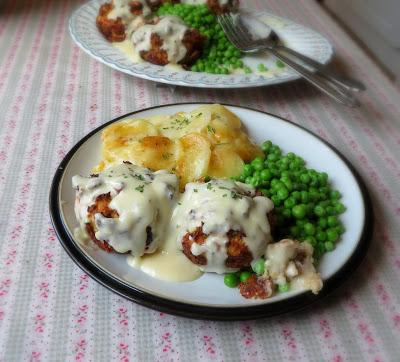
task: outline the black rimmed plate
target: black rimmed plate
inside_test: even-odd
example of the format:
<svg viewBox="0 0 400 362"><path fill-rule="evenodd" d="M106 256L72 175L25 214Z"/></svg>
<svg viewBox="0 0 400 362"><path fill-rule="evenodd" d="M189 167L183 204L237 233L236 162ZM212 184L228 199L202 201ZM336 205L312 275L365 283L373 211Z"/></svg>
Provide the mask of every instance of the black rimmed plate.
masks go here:
<svg viewBox="0 0 400 362"><path fill-rule="evenodd" d="M281 146L284 152L294 152L306 160L308 167L327 172L335 188L342 192L342 201L348 209L341 217L346 230L334 251L324 255L318 267L320 273L324 281L324 287L318 295L314 295L310 292L291 292L280 294L266 300L248 300L243 298L237 289L231 289L224 286L222 276L210 273L205 274L194 282L176 283L161 281L129 266L124 255L107 253L90 244L84 246L74 238L74 230L77 225L74 213L74 203L75 193L71 185L71 177L76 174L89 175L91 168L99 162L101 155L101 130L108 125L126 118L140 118L160 114L172 114L182 111L190 111L204 103L184 103L154 107L130 113L109 122L96 129L79 141L65 157L56 171L50 193L50 211L54 227L61 243L69 255L83 270L100 283L120 295L145 306L162 311L191 318L226 320L252 319L272 316L301 309L320 299L336 288L347 279L361 262L366 253L372 233L373 221L373 211L367 191L361 179L349 162L336 150L317 136L305 129L286 120L270 114L242 107L225 105L240 117L249 134L255 142L260 143L267 139Z"/></svg>

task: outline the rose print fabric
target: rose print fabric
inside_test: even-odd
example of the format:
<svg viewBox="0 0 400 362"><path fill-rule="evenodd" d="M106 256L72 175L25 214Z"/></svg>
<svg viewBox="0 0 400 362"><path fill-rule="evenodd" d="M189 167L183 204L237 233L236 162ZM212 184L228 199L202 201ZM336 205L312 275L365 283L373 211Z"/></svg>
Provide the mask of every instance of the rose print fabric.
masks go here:
<svg viewBox="0 0 400 362"><path fill-rule="evenodd" d="M366 54L314 0L254 0L241 3L256 9L266 9L315 29L329 38L336 51L334 67L364 81L369 90L359 96L363 106L357 109L343 108L301 81L265 88L238 90L171 88L116 72L87 56L72 41L68 33L68 17L83 1L5 0L0 2L0 325L0 361L315 361L398 361L400 354L400 160L400 93ZM86 133L110 119L144 107L184 101L210 101L244 105L282 116L311 130L339 149L355 166L368 186L375 209L375 227L371 249L362 265L337 292L304 312L264 320L228 323L185 319L147 309L119 297L98 284L76 266L62 249L55 235L48 213L48 194L53 173L66 153Z"/></svg>

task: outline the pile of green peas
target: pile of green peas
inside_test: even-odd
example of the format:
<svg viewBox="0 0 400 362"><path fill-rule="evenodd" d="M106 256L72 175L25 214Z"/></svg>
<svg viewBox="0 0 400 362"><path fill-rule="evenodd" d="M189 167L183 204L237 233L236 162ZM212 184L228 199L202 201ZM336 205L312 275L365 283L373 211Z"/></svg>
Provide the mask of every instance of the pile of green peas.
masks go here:
<svg viewBox="0 0 400 362"><path fill-rule="evenodd" d="M196 29L203 35L207 37L202 56L192 65L190 70L196 72L205 72L215 74L230 74L233 69L244 68L244 64L241 59L242 53L233 46L229 41L218 23L215 15L210 10L207 5L200 5L178 4L165 3L157 11L157 16L170 15L175 15L181 18L188 27Z"/></svg>
<svg viewBox="0 0 400 362"><path fill-rule="evenodd" d="M245 164L242 175L238 177L239 181L252 185L273 201L275 207L274 212L276 219L276 227L274 233L275 239L290 238L309 242L314 248L314 256L317 260L325 253L333 250L337 241L345 230L338 216L346 210L345 206L340 202L341 194L330 186L327 173L307 168L303 159L291 152L284 156L279 146L275 145L270 141L266 141L261 145L265 157L256 157L252 162Z"/></svg>
<svg viewBox="0 0 400 362"><path fill-rule="evenodd" d="M345 230L343 225L338 216L346 210L345 206L340 202L341 194L330 186L327 173L307 168L303 159L290 151L284 156L279 146L268 140L262 144L263 157L257 157L249 163L245 164L241 175L236 180L252 185L273 201L276 224L274 230L274 239L279 240L286 238L296 239L300 241L307 241L314 247L314 257L317 261L325 253L333 250L336 243ZM229 287L236 287L239 283L247 280L252 274L262 275L264 271L264 259L260 258L252 264L252 270L226 274L224 278L225 285ZM284 292L290 289L290 284L278 285L278 292Z"/></svg>

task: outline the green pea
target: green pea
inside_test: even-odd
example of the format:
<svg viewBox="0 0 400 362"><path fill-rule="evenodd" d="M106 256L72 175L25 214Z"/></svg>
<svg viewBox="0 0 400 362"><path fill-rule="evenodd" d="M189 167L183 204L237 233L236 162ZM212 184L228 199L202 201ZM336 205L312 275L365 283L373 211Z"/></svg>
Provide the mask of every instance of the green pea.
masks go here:
<svg viewBox="0 0 400 362"><path fill-rule="evenodd" d="M270 149L272 145L272 142L270 141L265 141L262 145L261 147L264 153L267 153Z"/></svg>
<svg viewBox="0 0 400 362"><path fill-rule="evenodd" d="M245 74L249 74L253 72L252 71L250 67L246 66L245 65L244 70Z"/></svg>
<svg viewBox="0 0 400 362"><path fill-rule="evenodd" d="M306 173L304 173L300 175L300 181L306 184L308 184L311 180L310 176Z"/></svg>
<svg viewBox="0 0 400 362"><path fill-rule="evenodd" d="M338 214L339 214L343 213L346 209L346 208L342 203L338 203L335 205L335 209Z"/></svg>
<svg viewBox="0 0 400 362"><path fill-rule="evenodd" d="M284 187L280 188L279 188L277 192L277 197L281 200L286 200L289 195L289 194L288 190Z"/></svg>
<svg viewBox="0 0 400 362"><path fill-rule="evenodd" d="M290 191L293 189L293 184L290 179L285 179L283 182L287 189Z"/></svg>
<svg viewBox="0 0 400 362"><path fill-rule="evenodd" d="M316 207L315 205L314 211L315 215L320 216L318 217L322 217L326 215L326 211L325 210L322 206L318 205Z"/></svg>
<svg viewBox="0 0 400 362"><path fill-rule="evenodd" d="M225 285L231 288L235 288L239 284L239 280L238 276L234 273L229 273L224 275L224 281Z"/></svg>
<svg viewBox="0 0 400 362"><path fill-rule="evenodd" d="M335 229L338 233L340 235L344 233L345 231L345 227L341 224L336 227L335 228Z"/></svg>
<svg viewBox="0 0 400 362"><path fill-rule="evenodd" d="M327 221L327 223L329 227L333 227L337 225L338 224L338 220L336 216L328 216Z"/></svg>
<svg viewBox="0 0 400 362"><path fill-rule="evenodd" d="M321 242L324 242L326 239L326 233L323 231L318 231L316 235L316 239Z"/></svg>
<svg viewBox="0 0 400 362"><path fill-rule="evenodd" d="M309 199L309 195L307 191L301 191L301 199L302 203L306 203L304 204L308 203L310 198Z"/></svg>
<svg viewBox="0 0 400 362"><path fill-rule="evenodd" d="M288 283L284 283L286 284L279 284L278 286L278 290L280 293L284 293L289 291L290 289L290 284Z"/></svg>
<svg viewBox="0 0 400 362"><path fill-rule="evenodd" d="M335 242L339 237L339 236L338 232L334 229L328 229L326 232L326 236L328 241L333 242Z"/></svg>
<svg viewBox="0 0 400 362"><path fill-rule="evenodd" d="M310 224L309 222L304 225L304 230L306 234L306 235L311 236L315 234L316 230L315 226L311 223Z"/></svg>
<svg viewBox="0 0 400 362"><path fill-rule="evenodd" d="M291 196L285 200L284 204L285 208L291 210L296 204L296 200Z"/></svg>
<svg viewBox="0 0 400 362"><path fill-rule="evenodd" d="M258 64L257 68L260 72L264 72L268 70L268 69L264 64L260 63L261 64Z"/></svg>
<svg viewBox="0 0 400 362"><path fill-rule="evenodd" d="M276 195L273 195L271 198L272 201L275 207L278 206L280 206L282 204L282 200Z"/></svg>
<svg viewBox="0 0 400 362"><path fill-rule="evenodd" d="M262 257L251 263L252 270L258 275L263 275L265 270L265 261Z"/></svg>
<svg viewBox="0 0 400 362"><path fill-rule="evenodd" d="M292 212L293 216L297 219L303 219L306 215L306 206L303 204L299 204L301 205L295 205L292 210Z"/></svg>
<svg viewBox="0 0 400 362"><path fill-rule="evenodd" d="M263 162L264 161L260 160L254 159L256 160L253 160L251 164L254 169L254 170L261 171L263 168L264 167Z"/></svg>
<svg viewBox="0 0 400 362"><path fill-rule="evenodd" d="M325 249L328 252L332 251L333 249L334 251L334 247L335 247L333 243L330 241L328 241L324 243Z"/></svg>
<svg viewBox="0 0 400 362"><path fill-rule="evenodd" d="M311 246L312 244L313 248L316 246L317 242L316 238L313 236L309 235L308 234L306 238L305 242L306 240Z"/></svg>
<svg viewBox="0 0 400 362"><path fill-rule="evenodd" d="M327 206L326 209L327 216L328 215L335 215L337 212L335 207L331 206Z"/></svg>
<svg viewBox="0 0 400 362"><path fill-rule="evenodd" d="M294 191L293 193L292 191L291 197L293 197L296 201L300 201L301 199L301 193L298 191Z"/></svg>
<svg viewBox="0 0 400 362"><path fill-rule="evenodd" d="M252 275L252 273L248 271L242 271L240 274L240 282L244 282L248 280Z"/></svg>
<svg viewBox="0 0 400 362"><path fill-rule="evenodd" d="M270 170L267 169L263 169L260 174L261 179L265 181L267 181L271 179L272 178L272 174L271 174Z"/></svg>

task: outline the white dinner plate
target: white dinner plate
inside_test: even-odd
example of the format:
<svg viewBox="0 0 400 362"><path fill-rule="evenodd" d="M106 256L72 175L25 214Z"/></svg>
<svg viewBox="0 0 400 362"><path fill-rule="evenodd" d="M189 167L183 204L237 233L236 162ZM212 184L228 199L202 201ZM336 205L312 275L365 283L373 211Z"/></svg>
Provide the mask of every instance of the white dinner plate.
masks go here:
<svg viewBox="0 0 400 362"><path fill-rule="evenodd" d="M279 68L276 64L275 58L267 54L252 55L244 57L244 62L256 71L258 64L262 63L267 66L268 71L263 73L224 75L217 75L201 72L193 72L155 65L145 62L135 64L122 52L105 39L96 27L95 21L100 5L107 0L93 0L81 6L71 17L69 24L70 33L75 42L86 52L99 61L119 71L138 77L163 83L184 86L207 88L238 88L270 85L298 79L298 75L289 68ZM328 40L315 31L284 18L279 17L266 11L258 11L253 13L258 19L267 23L271 26L285 45L296 50L301 53L310 57L323 64L328 63L333 54L333 49Z"/></svg>
<svg viewBox="0 0 400 362"><path fill-rule="evenodd" d="M198 318L223 319L242 319L269 316L302 308L326 295L349 277L365 255L372 232L372 210L370 201L364 185L350 164L333 148L317 136L303 128L279 117L255 110L234 106L226 106L233 112L240 117L251 138L259 144L268 139L282 148L283 152L294 152L305 159L308 167L327 172L334 188L342 192L342 201L347 208L341 218L346 230L333 252L325 253L317 268L325 284L320 294L314 295L310 292L294 292L282 293L265 300L249 300L242 297L237 289L231 289L224 286L223 276L212 273L206 273L195 281L182 283L168 282L155 279L144 273L129 266L126 254L107 253L90 243L84 245L73 238L73 229L78 226L74 212L74 204L75 192L72 188L71 179L76 174L89 175L93 166L99 162L101 157L101 134L103 127L126 118L140 118L160 114L172 114L182 111L189 112L201 104L186 103L154 107L134 112L116 119L101 126L79 141L65 157L56 172L50 194L50 210L56 232L63 246L75 262L97 281L119 294L146 306L171 313Z"/></svg>

